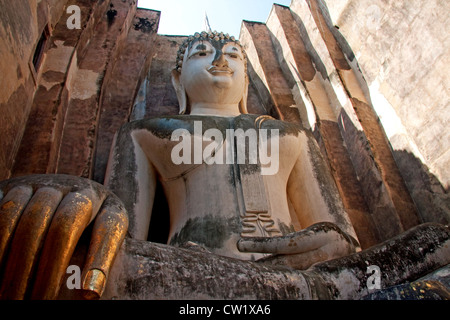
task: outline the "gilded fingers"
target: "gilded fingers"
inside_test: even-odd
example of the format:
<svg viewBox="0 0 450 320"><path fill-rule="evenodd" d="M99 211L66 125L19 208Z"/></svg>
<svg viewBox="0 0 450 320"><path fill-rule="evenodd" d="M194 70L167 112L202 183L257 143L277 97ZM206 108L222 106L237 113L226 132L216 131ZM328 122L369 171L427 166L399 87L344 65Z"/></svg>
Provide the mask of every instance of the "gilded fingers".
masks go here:
<svg viewBox="0 0 450 320"><path fill-rule="evenodd" d="M104 186L83 178L61 175L35 175L7 180L0 183L0 260L1 264L0 299L57 299L68 266L81 236L88 226L99 214L93 229L91 247L87 261L84 286L94 297L99 297L103 291L109 270L126 234L128 223L126 212L120 200L109 192Z"/></svg>
<svg viewBox="0 0 450 320"><path fill-rule="evenodd" d="M37 190L31 199L21 217L13 236L9 253L4 272L5 277L0 288L0 298L5 299L24 299L26 294L27 288L31 281L31 277L39 255L38 254L52 219L53 215L63 196L62 192L48 187L44 187Z"/></svg>
<svg viewBox="0 0 450 320"><path fill-rule="evenodd" d="M10 190L5 196L0 203L0 266L2 266L5 255L15 229L24 209L31 198L33 191L31 187L27 186L19 186Z"/></svg>
<svg viewBox="0 0 450 320"><path fill-rule="evenodd" d="M106 285L106 277L105 273L101 270L97 269L91 269L85 274L82 287L84 291L84 298L88 300L95 300L99 299L102 295Z"/></svg>
<svg viewBox="0 0 450 320"><path fill-rule="evenodd" d="M70 260L78 242L83 232L95 214L92 207L97 206L93 202L93 197L88 190L78 192L71 192L64 197L54 216L48 232L42 252L31 297L33 299L54 299L57 297L63 277Z"/></svg>
<svg viewBox="0 0 450 320"><path fill-rule="evenodd" d="M82 287L85 292L86 299L96 299L100 298L104 290L110 269L125 237L128 226L128 217L125 209L119 199L111 194L105 201L95 221L93 229L86 263L84 269L84 274L82 283Z"/></svg>

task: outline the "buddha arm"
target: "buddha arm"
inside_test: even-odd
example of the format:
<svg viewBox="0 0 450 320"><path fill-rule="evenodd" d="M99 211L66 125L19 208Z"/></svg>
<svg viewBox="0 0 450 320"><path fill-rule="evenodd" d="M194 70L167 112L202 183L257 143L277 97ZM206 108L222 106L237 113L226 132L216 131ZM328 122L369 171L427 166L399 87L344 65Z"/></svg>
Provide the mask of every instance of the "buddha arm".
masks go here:
<svg viewBox="0 0 450 320"><path fill-rule="evenodd" d="M238 246L241 251L266 253L273 253L278 255L264 260L275 264L286 264L299 269L305 269L318 262L347 255L355 251L358 246L353 230L344 210L329 170L320 154L317 144L305 135L299 135L299 144L300 152L291 172L287 185L287 194L296 214L291 218L301 226L302 230L286 235L269 239L259 238L241 239Z"/></svg>
<svg viewBox="0 0 450 320"><path fill-rule="evenodd" d="M156 187L156 173L154 168L135 137L136 130L130 123L122 127L118 132L115 137L112 147L105 180L105 185L122 200L127 210L129 218L129 235L133 238L140 240L147 240L149 226L150 222Z"/></svg>

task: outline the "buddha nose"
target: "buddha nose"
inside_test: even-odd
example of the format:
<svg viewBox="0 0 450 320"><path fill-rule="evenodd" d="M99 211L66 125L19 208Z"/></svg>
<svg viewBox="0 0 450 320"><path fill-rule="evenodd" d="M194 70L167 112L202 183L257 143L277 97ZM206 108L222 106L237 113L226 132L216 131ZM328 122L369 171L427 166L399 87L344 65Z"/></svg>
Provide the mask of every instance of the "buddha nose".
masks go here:
<svg viewBox="0 0 450 320"><path fill-rule="evenodd" d="M216 53L215 57L212 63L213 66L220 67L228 67L228 61L226 60L224 55L222 51L220 50L219 49Z"/></svg>

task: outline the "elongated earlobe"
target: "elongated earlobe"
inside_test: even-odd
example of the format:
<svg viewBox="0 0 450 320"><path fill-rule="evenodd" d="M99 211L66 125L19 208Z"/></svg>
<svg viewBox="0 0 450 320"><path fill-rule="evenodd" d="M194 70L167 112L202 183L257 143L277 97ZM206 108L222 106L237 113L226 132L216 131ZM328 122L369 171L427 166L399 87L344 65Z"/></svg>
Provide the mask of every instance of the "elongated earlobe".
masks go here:
<svg viewBox="0 0 450 320"><path fill-rule="evenodd" d="M179 114L185 114L185 113L187 109L187 97L185 89L180 80L180 75L182 74L176 70L172 70L172 83L175 89L175 90L179 104Z"/></svg>
<svg viewBox="0 0 450 320"><path fill-rule="evenodd" d="M248 114L247 106L248 90L248 80L246 81L245 90L243 96L240 102L239 103L239 109L242 114Z"/></svg>

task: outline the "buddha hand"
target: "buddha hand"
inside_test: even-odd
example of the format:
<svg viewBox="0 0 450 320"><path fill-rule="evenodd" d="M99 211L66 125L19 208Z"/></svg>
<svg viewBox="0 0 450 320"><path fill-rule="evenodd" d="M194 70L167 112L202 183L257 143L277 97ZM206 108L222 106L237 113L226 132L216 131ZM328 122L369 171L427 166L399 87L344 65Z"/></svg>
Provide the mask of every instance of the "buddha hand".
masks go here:
<svg viewBox="0 0 450 320"><path fill-rule="evenodd" d="M258 261L275 265L286 265L301 270L307 269L314 264L320 262L345 256L360 250L358 242L334 224L329 222L320 222L300 231L287 234L282 236L272 237L262 237L242 238L238 243L238 249L242 252L269 253L274 254L268 257L258 260Z"/></svg>
<svg viewBox="0 0 450 320"><path fill-rule="evenodd" d="M1 276L0 299L56 299L72 255L83 232L90 223L94 222L88 253L82 274L81 288L87 299L99 298L104 290L110 268L126 234L128 223L128 217L121 201L103 186L88 179L64 175L30 175L0 182L0 262Z"/></svg>

